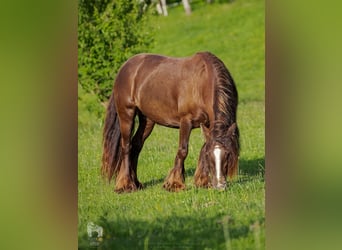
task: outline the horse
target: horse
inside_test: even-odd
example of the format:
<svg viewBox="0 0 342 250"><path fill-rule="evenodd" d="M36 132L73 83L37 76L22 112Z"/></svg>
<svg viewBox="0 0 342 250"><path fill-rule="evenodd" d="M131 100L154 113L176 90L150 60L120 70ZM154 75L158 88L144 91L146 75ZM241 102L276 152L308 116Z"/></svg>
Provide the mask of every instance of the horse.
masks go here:
<svg viewBox="0 0 342 250"><path fill-rule="evenodd" d="M238 93L233 78L222 61L210 52L199 52L191 56L180 58L144 53L133 56L122 65L117 74L106 112L103 133L102 176L110 181L115 176L115 187L114 191L118 193L135 191L143 188L137 177L138 158L145 141L151 133L155 124L179 129L179 145L174 164L163 184L164 190L177 192L185 189L185 174L184 161L187 157L189 137L192 129L201 127L205 140L204 144L201 150L196 171L194 177L196 187L226 189L226 180L228 175L230 179L237 173L240 144L239 143L239 131L236 119L238 100ZM134 134L134 125L136 115L140 124Z"/></svg>

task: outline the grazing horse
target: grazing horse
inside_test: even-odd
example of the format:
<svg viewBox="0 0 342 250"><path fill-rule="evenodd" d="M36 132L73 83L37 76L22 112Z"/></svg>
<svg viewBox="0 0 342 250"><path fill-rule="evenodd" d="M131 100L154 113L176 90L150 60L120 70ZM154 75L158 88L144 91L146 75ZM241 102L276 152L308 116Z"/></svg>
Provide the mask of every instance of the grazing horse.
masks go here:
<svg viewBox="0 0 342 250"><path fill-rule="evenodd" d="M179 145L174 165L162 186L169 191L177 191L185 189L184 161L188 153L188 142L192 128L201 127L205 137L205 142L201 150L198 164L195 174L195 186L200 187L211 187L219 189L225 189L227 176L231 177L236 173L238 166L239 144L239 132L236 121L238 98L237 90L232 77L222 61L209 52L199 52L192 56L183 58L175 58L151 54L139 54L126 61L118 72L107 109L103 134L102 175L110 180L116 176L115 191L119 193L135 191L142 188L142 184L138 181L137 172L138 158L146 139L151 133L156 123L165 126L179 129ZM139 126L133 136L135 116L139 118Z"/></svg>

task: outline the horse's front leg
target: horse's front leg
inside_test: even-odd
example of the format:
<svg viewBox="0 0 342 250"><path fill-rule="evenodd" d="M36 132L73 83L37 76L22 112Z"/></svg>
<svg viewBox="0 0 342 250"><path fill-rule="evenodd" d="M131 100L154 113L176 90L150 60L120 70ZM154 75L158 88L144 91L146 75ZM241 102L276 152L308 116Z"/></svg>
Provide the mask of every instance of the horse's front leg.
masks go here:
<svg viewBox="0 0 342 250"><path fill-rule="evenodd" d="M210 181L208 164L206 164L205 153L205 144L204 144L201 149L200 153L197 167L195 173L194 177L195 181L195 186L197 187L201 187L206 188L210 186Z"/></svg>
<svg viewBox="0 0 342 250"><path fill-rule="evenodd" d="M192 125L190 120L186 119L182 119L180 124L179 145L179 146L175 161L175 164L173 168L170 172L163 185L164 188L169 191L174 191L176 192L185 189L185 178L184 173L185 171L184 166L184 162L187 156L188 152L188 145L190 134L192 129Z"/></svg>

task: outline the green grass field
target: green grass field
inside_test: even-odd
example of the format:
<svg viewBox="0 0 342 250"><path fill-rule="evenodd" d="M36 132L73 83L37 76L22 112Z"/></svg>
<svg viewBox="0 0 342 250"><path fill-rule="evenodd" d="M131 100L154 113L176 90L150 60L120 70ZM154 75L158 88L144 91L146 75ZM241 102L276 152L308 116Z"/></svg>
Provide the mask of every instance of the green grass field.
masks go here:
<svg viewBox="0 0 342 250"><path fill-rule="evenodd" d="M194 188L193 176L197 163L199 150L203 143L202 136L199 129L193 130L190 140L189 154L185 163L187 190L177 193L170 193L162 189L162 182L172 168L178 145L178 130L156 126L151 135L146 142L140 157L138 168L138 177L146 189L133 193L119 195L113 192L114 183L107 184L100 178L102 131L103 120L89 120L89 126L84 125L79 127L78 217L79 249L89 248L91 244L87 236L87 223L92 222L103 227L105 236L99 240L99 249L265 249L265 189L264 172L265 168L264 99L264 0L237 0L230 3L216 3L208 6L204 1L192 1L192 16L186 16L181 6L170 8L168 17L155 16L150 19L156 28L155 45L150 52L174 56L187 56L199 51L210 51L223 60L233 76L239 93L238 121L241 137L241 147L239 175L224 192Z"/></svg>

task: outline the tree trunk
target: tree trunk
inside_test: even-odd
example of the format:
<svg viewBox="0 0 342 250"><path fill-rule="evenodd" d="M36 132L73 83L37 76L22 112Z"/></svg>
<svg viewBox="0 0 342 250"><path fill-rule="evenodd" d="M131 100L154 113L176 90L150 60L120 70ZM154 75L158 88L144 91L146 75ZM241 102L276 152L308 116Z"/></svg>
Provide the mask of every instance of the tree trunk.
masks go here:
<svg viewBox="0 0 342 250"><path fill-rule="evenodd" d="M163 14L164 16L168 16L167 6L166 4L166 0L159 0L156 7L157 7L157 10L159 14Z"/></svg>
<svg viewBox="0 0 342 250"><path fill-rule="evenodd" d="M191 13L191 7L189 3L189 0L182 0L185 11L187 15L190 15Z"/></svg>

